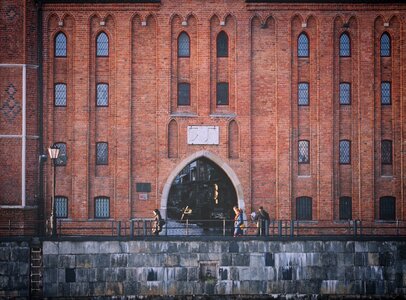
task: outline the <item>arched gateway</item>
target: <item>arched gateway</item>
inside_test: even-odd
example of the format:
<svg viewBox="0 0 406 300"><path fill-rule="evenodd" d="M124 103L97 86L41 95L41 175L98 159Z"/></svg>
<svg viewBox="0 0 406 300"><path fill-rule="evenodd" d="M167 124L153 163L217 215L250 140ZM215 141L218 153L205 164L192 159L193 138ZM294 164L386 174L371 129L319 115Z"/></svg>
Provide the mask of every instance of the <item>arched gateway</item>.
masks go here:
<svg viewBox="0 0 406 300"><path fill-rule="evenodd" d="M187 217L192 220L212 220L225 218L230 219L233 215L232 206L237 205L244 210L244 199L241 185L235 173L222 159L210 152L206 151L200 151L183 160L171 173L167 180L162 193L161 204L161 211L165 217L171 220L179 221L182 217L182 209L188 207L193 212Z"/></svg>

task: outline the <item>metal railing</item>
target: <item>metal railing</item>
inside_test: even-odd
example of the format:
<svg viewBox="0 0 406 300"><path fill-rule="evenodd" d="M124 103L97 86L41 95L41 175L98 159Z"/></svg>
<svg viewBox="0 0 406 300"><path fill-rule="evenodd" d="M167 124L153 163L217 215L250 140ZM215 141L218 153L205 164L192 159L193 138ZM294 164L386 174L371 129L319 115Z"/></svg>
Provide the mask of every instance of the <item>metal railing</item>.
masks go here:
<svg viewBox="0 0 406 300"><path fill-rule="evenodd" d="M358 237L406 237L406 221L387 222L375 221L370 222L357 220L339 221L309 221L287 220L272 220L263 228L258 228L257 223L249 220L244 221L243 236L253 237L258 236L273 238L318 237L327 236ZM70 236L90 236L123 237L131 238L153 236L153 219L113 220L74 220L58 219L56 233L57 237ZM158 236L233 236L234 228L234 220L218 219L216 220L189 220L179 221L167 220ZM0 236L36 236L43 232L50 236L49 224L41 221L1 220L0 225Z"/></svg>

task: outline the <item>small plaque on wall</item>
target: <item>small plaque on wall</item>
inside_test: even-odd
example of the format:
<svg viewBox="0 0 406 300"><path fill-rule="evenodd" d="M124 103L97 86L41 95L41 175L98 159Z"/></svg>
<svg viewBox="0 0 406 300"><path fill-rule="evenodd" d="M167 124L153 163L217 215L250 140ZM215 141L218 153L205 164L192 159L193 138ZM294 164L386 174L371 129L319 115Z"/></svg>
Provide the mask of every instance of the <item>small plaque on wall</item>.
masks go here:
<svg viewBox="0 0 406 300"><path fill-rule="evenodd" d="M136 183L136 192L144 193L148 193L151 192L151 183Z"/></svg>
<svg viewBox="0 0 406 300"><path fill-rule="evenodd" d="M139 196L139 200L143 200L144 201L148 200L148 193L140 193Z"/></svg>
<svg viewBox="0 0 406 300"><path fill-rule="evenodd" d="M187 139L187 143L190 144L211 145L218 145L219 143L219 126L188 126Z"/></svg>

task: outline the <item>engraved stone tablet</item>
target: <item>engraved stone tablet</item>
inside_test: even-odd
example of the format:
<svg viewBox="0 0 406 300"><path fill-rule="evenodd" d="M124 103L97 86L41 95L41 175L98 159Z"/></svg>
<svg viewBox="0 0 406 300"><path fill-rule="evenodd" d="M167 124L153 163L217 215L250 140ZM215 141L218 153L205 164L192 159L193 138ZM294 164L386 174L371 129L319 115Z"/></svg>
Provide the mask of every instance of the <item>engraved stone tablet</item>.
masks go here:
<svg viewBox="0 0 406 300"><path fill-rule="evenodd" d="M188 144L215 145L219 145L219 126L188 126L187 141Z"/></svg>

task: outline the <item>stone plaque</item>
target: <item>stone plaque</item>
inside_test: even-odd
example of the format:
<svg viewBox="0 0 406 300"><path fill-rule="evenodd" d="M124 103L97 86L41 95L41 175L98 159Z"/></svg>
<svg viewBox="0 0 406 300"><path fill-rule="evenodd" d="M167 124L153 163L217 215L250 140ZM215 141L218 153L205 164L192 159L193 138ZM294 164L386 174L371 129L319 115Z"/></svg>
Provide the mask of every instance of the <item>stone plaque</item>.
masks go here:
<svg viewBox="0 0 406 300"><path fill-rule="evenodd" d="M188 126L187 141L188 144L213 145L218 145L219 143L219 126Z"/></svg>

